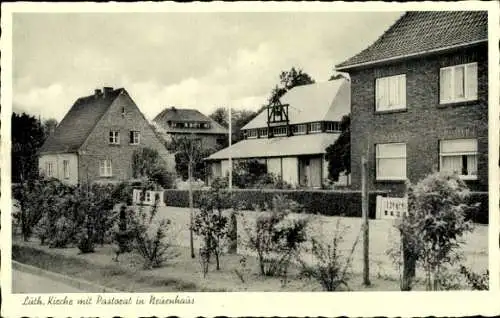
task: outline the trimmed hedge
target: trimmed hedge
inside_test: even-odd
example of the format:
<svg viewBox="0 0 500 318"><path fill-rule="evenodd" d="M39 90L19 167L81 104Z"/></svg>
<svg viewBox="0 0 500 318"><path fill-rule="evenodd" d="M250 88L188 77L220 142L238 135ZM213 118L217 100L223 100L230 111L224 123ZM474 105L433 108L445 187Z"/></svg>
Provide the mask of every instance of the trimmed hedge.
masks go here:
<svg viewBox="0 0 500 318"><path fill-rule="evenodd" d="M280 194L288 197L303 206L306 213L318 214L330 216L336 216L341 215L351 217L361 217L362 212L361 207L361 191L303 190L253 189L232 189L232 195L233 201L238 202L246 210L255 210L256 206L263 208L266 204L270 205L274 196ZM184 207L189 207L189 198L188 191L184 190L174 190L170 189L165 191L165 202L167 206ZM376 196L388 194L385 192L371 192L369 196L369 218L375 218L375 212ZM200 197L203 190L193 190L194 204L197 208Z"/></svg>
<svg viewBox="0 0 500 318"><path fill-rule="evenodd" d="M264 207L265 203L270 205L274 196L278 194L284 195L306 208L304 212L332 216L342 215L350 217L361 217L361 191L304 190L254 189L232 189L233 201L240 203L245 210L254 210L255 206ZM489 217L488 212L488 192L471 192L470 203L480 203L479 208L469 211L467 218L476 223L483 224L488 224ZM182 207L189 207L189 196L187 190L182 190L170 189L165 191L165 202L167 206ZM370 192L369 197L369 218L375 218L376 208L376 195L388 196L389 192ZM204 190L193 190L194 207L198 207L200 196Z"/></svg>

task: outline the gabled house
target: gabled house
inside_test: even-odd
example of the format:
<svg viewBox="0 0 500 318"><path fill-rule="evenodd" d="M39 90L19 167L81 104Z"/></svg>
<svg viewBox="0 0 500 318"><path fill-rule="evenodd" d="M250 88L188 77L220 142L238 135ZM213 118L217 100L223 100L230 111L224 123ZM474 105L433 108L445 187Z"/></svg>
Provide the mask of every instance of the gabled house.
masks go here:
<svg viewBox="0 0 500 318"><path fill-rule="evenodd" d="M195 109L190 109L171 107L165 109L154 118L153 124L162 137L168 142L177 137L193 135L200 140L202 147L213 149L219 149L227 143L228 135L228 130L212 119Z"/></svg>
<svg viewBox="0 0 500 318"><path fill-rule="evenodd" d="M325 157L325 149L337 139L340 134L340 122L343 116L348 115L350 110L350 84L348 80L343 78L326 82L300 86L295 87L289 91L278 101L259 113L255 118L242 128L244 140L211 155L206 160L211 170L212 177L227 176L229 168L229 156L234 164L240 160L256 159L267 166L267 172L280 176L285 181L295 186L314 187L321 187L328 175Z"/></svg>
<svg viewBox="0 0 500 318"><path fill-rule="evenodd" d="M167 151L161 139L155 132L142 113L124 88L114 89L109 86L102 89L96 89L93 95L78 98L61 122L39 151L39 169L46 177L53 177L70 184L78 184L96 182L117 182L133 178L132 157L134 151L142 147L147 147L156 149L167 164L167 169L174 171L172 155Z"/></svg>
<svg viewBox="0 0 500 318"><path fill-rule="evenodd" d="M370 46L361 52L336 66L336 70L349 73L351 80L351 173L353 186L361 187L361 162L364 155L368 160L368 182L371 189L388 189L403 191L405 179L416 182L434 171L456 172L474 190L487 190L488 180L488 12L474 11L433 11L429 12L407 12Z"/></svg>

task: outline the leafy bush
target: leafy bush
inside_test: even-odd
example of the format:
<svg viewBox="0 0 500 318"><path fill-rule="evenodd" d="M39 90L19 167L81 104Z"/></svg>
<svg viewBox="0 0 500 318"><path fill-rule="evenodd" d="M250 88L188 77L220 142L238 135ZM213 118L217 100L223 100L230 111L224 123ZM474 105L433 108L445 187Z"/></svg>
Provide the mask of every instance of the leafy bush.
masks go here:
<svg viewBox="0 0 500 318"><path fill-rule="evenodd" d="M74 241L73 231L74 229L74 222L65 216L61 216L56 221L54 229L54 233L51 239L49 246L55 248L63 248Z"/></svg>
<svg viewBox="0 0 500 318"><path fill-rule="evenodd" d="M149 211L145 211L143 205L132 219L132 223L134 236L134 242L133 247L144 260L144 268L148 269L160 267L175 255L172 248L172 244L170 240L169 233L170 220L158 218L157 212L157 203Z"/></svg>
<svg viewBox="0 0 500 318"><path fill-rule="evenodd" d="M291 261L298 256L301 246L306 240L306 229L308 222L308 218L295 218L290 214L296 206L296 203L282 196L276 196L273 200L271 207L267 208L267 213L260 215L257 219L253 228L247 226L246 229L248 240L247 245L250 250L257 253L260 271L261 275L268 276L278 276L283 277L285 284L287 279L288 269Z"/></svg>
<svg viewBox="0 0 500 318"><path fill-rule="evenodd" d="M216 257L216 270L220 270L220 256L222 253L223 244L228 234L228 218L222 214L223 209L230 204L230 195L228 191L223 188L223 183L215 182L210 190L204 193L200 199L199 205L201 210L195 215L193 227L193 232L202 238L204 243L203 250L203 256L207 258L208 263L212 254Z"/></svg>
<svg viewBox="0 0 500 318"><path fill-rule="evenodd" d="M470 287L474 290L488 290L489 288L489 272L487 269L484 273L480 274L474 272L465 266L462 265L460 268L460 273L465 276L467 282Z"/></svg>
<svg viewBox="0 0 500 318"><path fill-rule="evenodd" d="M416 262L423 268L426 274L426 290L440 290L440 273L446 265L452 265L461 258L458 248L462 243L462 236L467 232L472 231L472 225L470 221L466 221L466 212L473 208L468 202L470 192L464 182L456 175L433 173L415 185L409 185L408 192L408 216L403 217L398 226L403 244L403 252L408 260L411 256L412 262L404 266L414 267ZM406 270L404 280L411 280L415 270Z"/></svg>
<svg viewBox="0 0 500 318"><path fill-rule="evenodd" d="M311 250L314 260L311 265L301 260L302 268L301 275L307 278L316 280L322 287L326 291L336 291L343 286L344 288L349 289L348 283L350 278L350 273L354 251L359 240L359 234L347 255L343 255L340 245L343 243L343 237L346 233L349 227L345 226L341 226L341 221L338 219L333 237L331 243L322 243L321 240L314 237L311 238Z"/></svg>

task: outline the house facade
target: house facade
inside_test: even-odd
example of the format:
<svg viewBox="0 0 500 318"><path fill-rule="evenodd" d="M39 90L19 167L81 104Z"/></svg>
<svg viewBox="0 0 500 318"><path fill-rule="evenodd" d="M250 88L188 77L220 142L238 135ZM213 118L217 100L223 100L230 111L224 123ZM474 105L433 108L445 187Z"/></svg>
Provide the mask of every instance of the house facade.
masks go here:
<svg viewBox="0 0 500 318"><path fill-rule="evenodd" d="M349 81L343 78L332 81L300 86L293 88L284 95L280 101L259 113L255 118L242 128L244 140L213 154L206 159L207 163L211 170L211 177L227 176L230 168L229 157L233 165L242 160L255 159L266 165L268 173L272 173L278 176L291 185L314 188L320 188L328 177L327 163L325 159L325 148L333 144L340 134L340 122L342 117L349 114L350 102L350 94Z"/></svg>
<svg viewBox="0 0 500 318"><path fill-rule="evenodd" d="M337 70L350 73L351 81L351 173L353 186L360 188L362 156L368 159L367 179L370 189L386 189L401 192L405 189L405 180L416 182L434 171L456 172L474 190L486 191L488 187L488 64L487 13L477 11L457 12L407 12L368 48L337 66Z"/></svg>
<svg viewBox="0 0 500 318"><path fill-rule="evenodd" d="M177 137L188 136L193 136L199 140L203 148L210 149L219 149L224 146L228 139L228 130L207 116L195 109L190 109L171 107L165 109L154 118L153 124L162 137L168 142Z"/></svg>
<svg viewBox="0 0 500 318"><path fill-rule="evenodd" d="M53 177L69 184L77 184L97 182L116 182L133 179L132 160L133 153L142 147L156 149L167 164L167 169L174 171L173 157L166 149L161 139L156 133L125 89L114 89L110 87L95 90L93 95L80 98L76 101L52 134L43 145L40 151L39 164L40 171L47 177Z"/></svg>

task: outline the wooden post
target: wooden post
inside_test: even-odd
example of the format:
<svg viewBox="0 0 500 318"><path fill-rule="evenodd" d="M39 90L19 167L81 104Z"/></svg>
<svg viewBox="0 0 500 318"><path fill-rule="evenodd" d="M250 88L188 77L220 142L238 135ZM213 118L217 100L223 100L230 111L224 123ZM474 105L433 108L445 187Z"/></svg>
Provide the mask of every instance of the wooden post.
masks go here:
<svg viewBox="0 0 500 318"><path fill-rule="evenodd" d="M368 196L367 173L367 168L368 164L367 157L363 155L362 160L362 167L361 171L362 181L362 208L363 230L363 259L364 263L363 268L363 283L366 287L370 285L369 272L369 232L368 209Z"/></svg>
<svg viewBox="0 0 500 318"><path fill-rule="evenodd" d="M233 206L229 221L230 221L229 245L228 252L230 254L237 254L237 218L234 210L234 206ZM231 150L230 150L228 161L229 159L229 177L228 184L229 198L231 205L234 205L232 193L232 157ZM229 108L229 150L232 144L232 109L230 105Z"/></svg>

